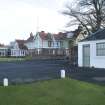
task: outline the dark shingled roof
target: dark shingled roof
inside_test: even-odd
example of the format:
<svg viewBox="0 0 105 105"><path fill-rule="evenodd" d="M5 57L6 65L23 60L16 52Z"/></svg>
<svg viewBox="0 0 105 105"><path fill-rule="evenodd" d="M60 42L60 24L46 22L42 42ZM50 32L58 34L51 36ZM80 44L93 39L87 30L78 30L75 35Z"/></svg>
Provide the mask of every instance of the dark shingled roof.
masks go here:
<svg viewBox="0 0 105 105"><path fill-rule="evenodd" d="M4 47L5 45L0 43L0 47Z"/></svg>
<svg viewBox="0 0 105 105"><path fill-rule="evenodd" d="M96 32L92 34L85 39L81 40L83 41L87 41L100 40L105 39L105 29L101 29Z"/></svg>
<svg viewBox="0 0 105 105"><path fill-rule="evenodd" d="M31 31L30 36L26 41L27 42L32 42L34 40L34 36L32 32Z"/></svg>
<svg viewBox="0 0 105 105"><path fill-rule="evenodd" d="M67 34L60 32L57 34L53 34L53 35L56 41L57 40L61 40L65 39Z"/></svg>
<svg viewBox="0 0 105 105"><path fill-rule="evenodd" d="M39 35L41 37L41 39L43 39L43 40L53 40L53 37L55 38L55 40L61 40L66 38L66 34L65 33L60 32L58 34L45 33L44 31L39 32ZM52 37L52 36L54 36Z"/></svg>
<svg viewBox="0 0 105 105"><path fill-rule="evenodd" d="M20 49L28 50L28 48L23 44L27 41L25 40L21 40L17 39L16 42L17 42Z"/></svg>

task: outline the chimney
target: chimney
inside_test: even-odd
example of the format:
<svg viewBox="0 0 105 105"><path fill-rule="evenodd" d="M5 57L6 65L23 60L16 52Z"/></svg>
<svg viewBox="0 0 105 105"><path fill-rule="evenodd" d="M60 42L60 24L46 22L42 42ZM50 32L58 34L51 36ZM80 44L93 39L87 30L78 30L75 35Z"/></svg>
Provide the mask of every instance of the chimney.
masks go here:
<svg viewBox="0 0 105 105"><path fill-rule="evenodd" d="M45 31L41 31L41 33L45 33Z"/></svg>
<svg viewBox="0 0 105 105"><path fill-rule="evenodd" d="M34 36L33 35L32 31L30 34L30 37Z"/></svg>

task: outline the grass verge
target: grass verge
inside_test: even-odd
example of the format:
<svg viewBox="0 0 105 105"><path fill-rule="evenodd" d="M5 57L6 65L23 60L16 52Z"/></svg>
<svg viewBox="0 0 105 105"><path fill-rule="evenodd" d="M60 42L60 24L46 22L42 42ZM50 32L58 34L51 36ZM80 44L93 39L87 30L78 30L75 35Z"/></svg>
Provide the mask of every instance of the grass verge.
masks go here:
<svg viewBox="0 0 105 105"><path fill-rule="evenodd" d="M17 58L13 57L15 58L11 57L6 57L8 58L4 57L0 57L0 62L5 62L18 61L22 61L26 59L22 58Z"/></svg>
<svg viewBox="0 0 105 105"><path fill-rule="evenodd" d="M67 79L60 79L58 80L52 80L30 84L21 85L5 87L0 86L0 105L104 105L105 103L105 86L100 86L92 84L79 81L75 80Z"/></svg>
<svg viewBox="0 0 105 105"><path fill-rule="evenodd" d="M31 56L28 56L24 57L0 57L0 62L6 62L19 61L32 60L32 57Z"/></svg>

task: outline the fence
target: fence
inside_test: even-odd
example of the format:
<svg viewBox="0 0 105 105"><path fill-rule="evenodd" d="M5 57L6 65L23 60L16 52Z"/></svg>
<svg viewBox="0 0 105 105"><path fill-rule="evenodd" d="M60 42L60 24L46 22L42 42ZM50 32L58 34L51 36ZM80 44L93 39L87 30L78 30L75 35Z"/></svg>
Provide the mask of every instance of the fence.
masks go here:
<svg viewBox="0 0 105 105"><path fill-rule="evenodd" d="M28 50L29 54L29 55L34 56L40 55L45 56L64 56L69 55L69 49L56 49L58 48L54 49L40 48L42 49L32 49Z"/></svg>
<svg viewBox="0 0 105 105"><path fill-rule="evenodd" d="M69 55L70 59L70 63L74 65L78 65L78 48L79 47L75 46L71 48L70 51Z"/></svg>
<svg viewBox="0 0 105 105"><path fill-rule="evenodd" d="M39 48L35 49L24 50L20 49L0 49L0 56L19 56L17 57L21 56L19 57L24 56L30 55L34 57L35 56L39 56L37 55L44 56L64 56L69 55L69 49L59 48L40 48L38 49Z"/></svg>

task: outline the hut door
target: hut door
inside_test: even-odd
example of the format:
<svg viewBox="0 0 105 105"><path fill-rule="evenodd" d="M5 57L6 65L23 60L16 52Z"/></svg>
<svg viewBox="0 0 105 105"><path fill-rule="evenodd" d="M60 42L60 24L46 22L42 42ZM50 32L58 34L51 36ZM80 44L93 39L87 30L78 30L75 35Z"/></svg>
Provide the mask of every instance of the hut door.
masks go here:
<svg viewBox="0 0 105 105"><path fill-rule="evenodd" d="M90 45L88 43L87 45L83 45L83 66L85 67L89 67L90 65Z"/></svg>

